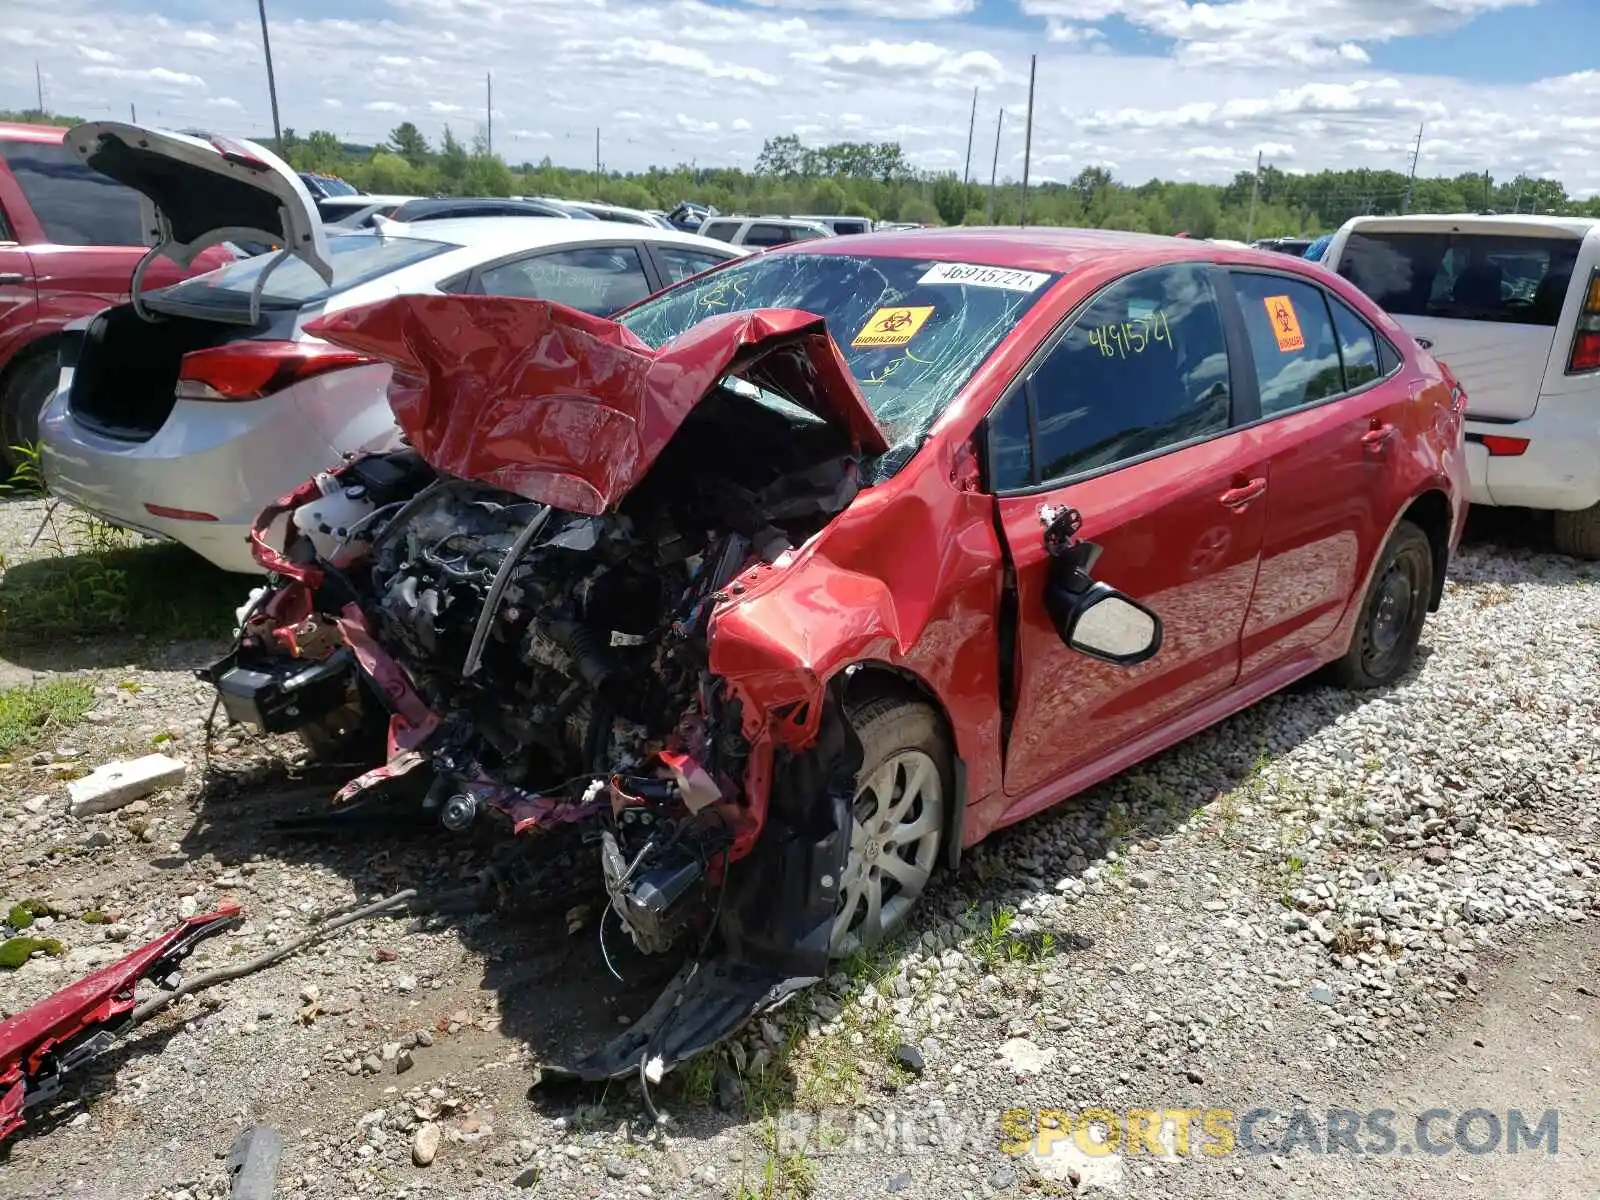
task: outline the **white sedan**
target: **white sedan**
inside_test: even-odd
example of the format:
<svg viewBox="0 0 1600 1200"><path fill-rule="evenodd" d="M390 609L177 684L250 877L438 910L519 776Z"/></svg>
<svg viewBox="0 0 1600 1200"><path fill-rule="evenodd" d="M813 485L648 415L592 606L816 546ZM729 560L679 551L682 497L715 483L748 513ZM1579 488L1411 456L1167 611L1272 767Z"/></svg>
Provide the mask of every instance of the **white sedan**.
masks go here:
<svg viewBox="0 0 1600 1200"><path fill-rule="evenodd" d="M117 524L178 541L227 571L260 573L248 546L249 526L271 501L352 453L383 446L397 435L387 400L388 369L304 334L304 325L318 316L397 294L458 291L549 299L601 316L745 252L726 243L669 230L544 218L500 217L434 221L327 238L310 195L288 166L253 142L202 139L103 121L69 131L67 142L92 166L143 192L153 250L184 262L213 241L257 235L289 249L244 260L99 313L63 348L60 385L41 418L42 469L50 493Z"/></svg>

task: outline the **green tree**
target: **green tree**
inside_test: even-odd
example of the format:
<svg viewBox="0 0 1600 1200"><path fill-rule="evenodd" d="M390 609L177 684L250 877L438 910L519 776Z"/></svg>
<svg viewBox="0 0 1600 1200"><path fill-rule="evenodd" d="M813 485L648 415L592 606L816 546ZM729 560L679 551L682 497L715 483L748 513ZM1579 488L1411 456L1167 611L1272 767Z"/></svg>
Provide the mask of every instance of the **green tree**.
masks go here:
<svg viewBox="0 0 1600 1200"><path fill-rule="evenodd" d="M412 122L406 121L394 127L389 136L389 148L398 154L414 167L422 167L429 161L431 150L424 136Z"/></svg>
<svg viewBox="0 0 1600 1200"><path fill-rule="evenodd" d="M455 137L447 125L444 130L437 166L447 189L453 194L462 194L464 181L470 164L470 156L465 146Z"/></svg>

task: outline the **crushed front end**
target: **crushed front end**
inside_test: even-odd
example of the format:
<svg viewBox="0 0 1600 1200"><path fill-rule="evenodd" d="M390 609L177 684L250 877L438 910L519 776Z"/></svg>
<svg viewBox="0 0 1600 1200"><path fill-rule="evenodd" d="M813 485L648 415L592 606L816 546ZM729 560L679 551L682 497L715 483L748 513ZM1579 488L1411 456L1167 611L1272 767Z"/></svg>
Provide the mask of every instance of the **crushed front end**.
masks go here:
<svg viewBox="0 0 1600 1200"><path fill-rule="evenodd" d="M853 385L816 319L793 313L743 314L677 357L649 351L618 326L550 305L456 297L404 297L344 315L322 335L394 363L393 406L410 446L344 463L272 505L256 524L256 555L273 574L242 611L236 649L206 672L229 717L274 733L299 730L321 745L381 728L387 754L334 797L343 805L414 772L426 783L426 803L452 831L492 818L516 833L572 826L591 844L614 918L643 953L692 953L655 1008L621 1038L556 1072L594 1079L667 1069L823 974L848 842L848 808L860 753L836 703L826 698L807 746L765 734L789 713L759 713L709 667L719 608L736 600L751 569L774 569L854 499L862 450L878 449L858 395L819 401L815 388Z"/></svg>

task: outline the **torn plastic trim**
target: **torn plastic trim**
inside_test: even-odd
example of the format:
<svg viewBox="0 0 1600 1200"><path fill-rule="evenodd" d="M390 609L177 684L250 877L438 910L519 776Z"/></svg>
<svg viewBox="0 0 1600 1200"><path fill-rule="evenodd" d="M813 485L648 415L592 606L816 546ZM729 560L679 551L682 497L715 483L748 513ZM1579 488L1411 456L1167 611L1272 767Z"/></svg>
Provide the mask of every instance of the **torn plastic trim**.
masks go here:
<svg viewBox="0 0 1600 1200"><path fill-rule="evenodd" d="M589 1054L544 1068L545 1078L599 1081L641 1072L648 1080L727 1039L753 1018L775 1008L825 976L829 961L832 928L849 847L850 805L862 760L862 748L835 692L827 701L817 741L806 751L785 757L775 767L765 826L751 853L730 867L719 908L720 954L686 963L644 1016L624 1033Z"/></svg>

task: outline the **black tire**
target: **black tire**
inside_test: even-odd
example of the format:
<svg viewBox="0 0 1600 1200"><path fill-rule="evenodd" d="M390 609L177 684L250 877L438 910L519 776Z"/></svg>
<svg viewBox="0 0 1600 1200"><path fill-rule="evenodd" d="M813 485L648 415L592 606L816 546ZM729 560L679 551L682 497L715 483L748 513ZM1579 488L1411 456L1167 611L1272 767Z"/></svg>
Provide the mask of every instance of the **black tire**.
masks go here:
<svg viewBox="0 0 1600 1200"><path fill-rule="evenodd" d="M1382 551L1362 606L1348 652L1331 669L1333 681L1350 689L1371 689L1391 684L1410 668L1428 610L1434 579L1433 547L1421 529L1403 519Z"/></svg>
<svg viewBox="0 0 1600 1200"><path fill-rule="evenodd" d="M0 393L0 464L9 475L21 462L13 447L34 445L39 438L39 421L44 405L55 388L59 377L58 359L53 351L31 351L8 372L6 382Z"/></svg>
<svg viewBox="0 0 1600 1200"><path fill-rule="evenodd" d="M1600 560L1600 503L1587 508L1575 511L1558 511L1554 513L1553 537L1555 546L1559 552L1578 558L1592 561Z"/></svg>
<svg viewBox="0 0 1600 1200"><path fill-rule="evenodd" d="M943 855L943 843L955 794L952 750L939 715L926 704L892 697L869 701L851 715L864 754L858 779L849 859L840 889L840 918L848 902L852 907L849 923L836 923L830 949L836 958L879 944L902 929ZM891 811L913 782L917 789L901 821L888 824L867 819L882 806ZM879 796L872 785L885 774L897 780L886 796ZM874 911L866 897L875 886L881 901ZM867 918L869 910L880 916L875 929ZM913 830L919 832L903 841L899 834Z"/></svg>

